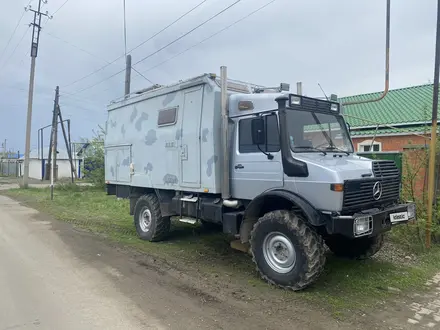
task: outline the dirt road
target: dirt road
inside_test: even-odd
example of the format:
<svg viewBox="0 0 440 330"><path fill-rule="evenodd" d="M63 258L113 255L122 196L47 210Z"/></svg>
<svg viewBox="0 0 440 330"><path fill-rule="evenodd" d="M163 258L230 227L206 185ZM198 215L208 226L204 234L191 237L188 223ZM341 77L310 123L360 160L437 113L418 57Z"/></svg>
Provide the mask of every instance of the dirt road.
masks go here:
<svg viewBox="0 0 440 330"><path fill-rule="evenodd" d="M183 274L176 277L152 266L147 257L136 255L111 246L96 236L76 230L67 224L51 220L35 211L0 195L0 329L141 329L277 329L287 325L291 329L351 329L330 318L299 308L297 312L282 318L265 311L258 305L223 300L209 293L187 284Z"/></svg>
<svg viewBox="0 0 440 330"><path fill-rule="evenodd" d="M381 303L382 307L356 314L344 322L338 321L327 312L300 299L291 299L294 294L287 294L288 299L283 301L283 293L273 289L273 296L268 296L269 292L258 293L258 288L249 293L238 283L232 283L230 278L217 277L215 283L196 270L179 269L178 265L169 265L163 260L156 260L147 254L127 249L102 237L78 229L67 223L54 220L0 194L0 330L23 329L234 329L329 329L440 329L440 273L429 282L430 290L422 294L398 295L395 300Z"/></svg>
<svg viewBox="0 0 440 330"><path fill-rule="evenodd" d="M0 196L0 258L1 262L0 275L0 329L32 329L36 328L49 329L138 329L147 323L150 329L165 329L166 325L152 315L141 311L138 306L122 295L106 277L94 268L90 267L73 255L60 239L52 232L48 231L49 223L44 221L28 221L37 214L30 209L26 209Z"/></svg>

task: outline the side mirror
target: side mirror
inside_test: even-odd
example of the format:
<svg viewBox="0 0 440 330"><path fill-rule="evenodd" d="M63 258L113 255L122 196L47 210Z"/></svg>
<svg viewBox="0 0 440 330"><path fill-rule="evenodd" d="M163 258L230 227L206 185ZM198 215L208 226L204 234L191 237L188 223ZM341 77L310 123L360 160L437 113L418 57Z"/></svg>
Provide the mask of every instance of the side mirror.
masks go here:
<svg viewBox="0 0 440 330"><path fill-rule="evenodd" d="M265 122L263 118L254 118L251 123L252 139L252 143L256 145L266 144L266 141Z"/></svg>

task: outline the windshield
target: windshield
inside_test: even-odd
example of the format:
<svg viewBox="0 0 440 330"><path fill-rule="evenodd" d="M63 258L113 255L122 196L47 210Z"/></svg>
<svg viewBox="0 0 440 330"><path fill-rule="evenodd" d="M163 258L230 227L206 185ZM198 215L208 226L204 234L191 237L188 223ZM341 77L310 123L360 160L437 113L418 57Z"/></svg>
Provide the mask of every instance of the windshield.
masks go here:
<svg viewBox="0 0 440 330"><path fill-rule="evenodd" d="M295 152L318 152L322 151L337 152L353 152L353 148L343 118L337 115L315 112L296 110L287 110L287 124L291 148Z"/></svg>

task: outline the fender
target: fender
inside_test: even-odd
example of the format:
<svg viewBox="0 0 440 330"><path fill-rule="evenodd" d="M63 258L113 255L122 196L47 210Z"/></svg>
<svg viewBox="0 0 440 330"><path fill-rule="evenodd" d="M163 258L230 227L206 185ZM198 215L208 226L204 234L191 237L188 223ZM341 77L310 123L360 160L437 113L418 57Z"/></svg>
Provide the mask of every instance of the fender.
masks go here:
<svg viewBox="0 0 440 330"><path fill-rule="evenodd" d="M272 189L264 192L256 197L250 202L245 211L244 218L258 218L262 206L265 200L270 199L283 199L290 202L300 208L302 212L305 216L307 221L314 226L318 226L325 225L326 221L322 214L315 209L310 203L300 196L290 191L285 190L277 188L279 189Z"/></svg>

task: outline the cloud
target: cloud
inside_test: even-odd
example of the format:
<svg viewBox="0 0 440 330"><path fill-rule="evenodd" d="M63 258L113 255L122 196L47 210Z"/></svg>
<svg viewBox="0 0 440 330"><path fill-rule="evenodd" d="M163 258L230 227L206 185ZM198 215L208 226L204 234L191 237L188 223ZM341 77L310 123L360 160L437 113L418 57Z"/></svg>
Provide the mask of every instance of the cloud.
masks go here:
<svg viewBox="0 0 440 330"><path fill-rule="evenodd" d="M267 8L222 33L158 67L147 71L159 63L172 57L264 4L269 0L243 0L230 10L166 49L138 64L136 68L155 83L167 84L206 72L219 72L220 65L227 65L230 77L260 84L273 85L286 81L294 88L296 81L303 81L304 92L311 96L321 96L318 81L328 94L348 95L382 90L384 77L385 1L319 0L300 1L278 0ZM74 93L98 82L123 69L125 65L123 58L92 76L73 85L69 84L124 54L122 1L108 1L70 0L56 15L53 20L43 24L36 73L33 119L32 144L36 145L38 128L50 124L53 107L54 86L60 85L61 93ZM416 7L412 0L402 0L392 2L391 63L391 88L427 83L433 74L436 5L434 1L419 1ZM4 56L0 60L0 139L7 138L11 147L23 150L30 60L30 30L11 58L10 54L28 28L32 16L29 11L24 17ZM92 129L104 124L106 117L105 104L123 94L124 77L122 73L70 98L66 95L60 99L64 116L72 119L72 140L91 136ZM127 41L129 50L148 38L197 4L201 0L163 0L156 5L142 0L127 1ZM210 0L163 33L133 52L133 64L152 53L196 26L233 2L233 0ZM27 1L5 1L0 12L0 53L8 40ZM145 88L151 84L133 72L133 89ZM65 0L51 0L43 9L53 13ZM76 46L72 46L56 38L60 38Z"/></svg>

